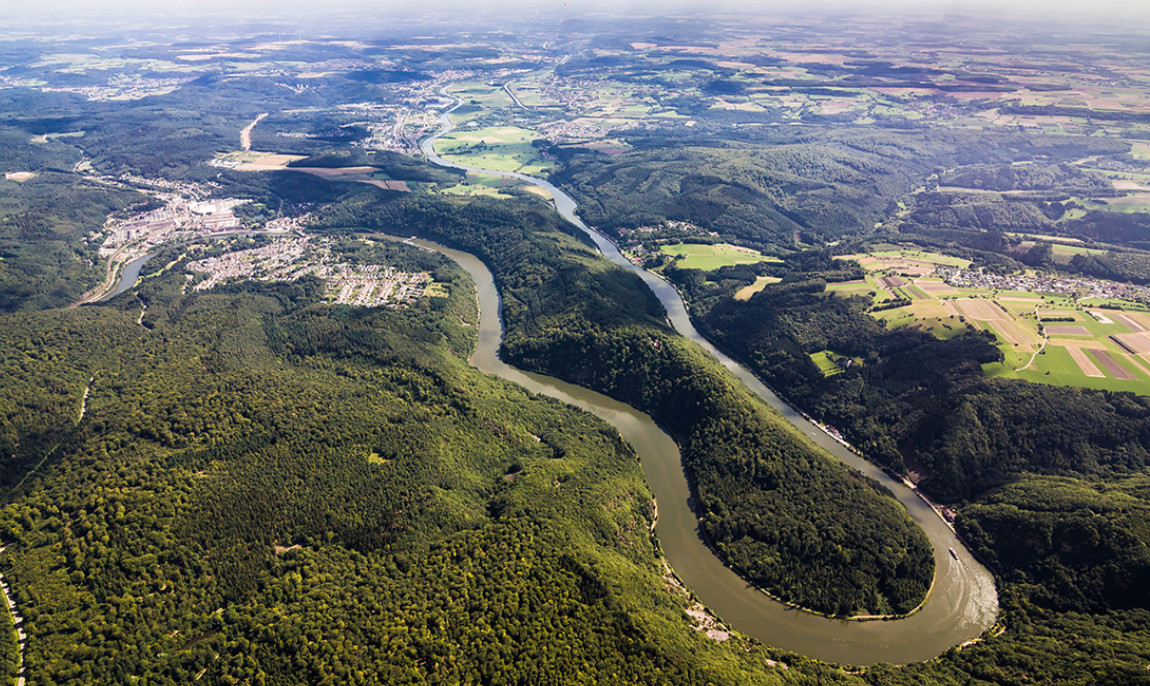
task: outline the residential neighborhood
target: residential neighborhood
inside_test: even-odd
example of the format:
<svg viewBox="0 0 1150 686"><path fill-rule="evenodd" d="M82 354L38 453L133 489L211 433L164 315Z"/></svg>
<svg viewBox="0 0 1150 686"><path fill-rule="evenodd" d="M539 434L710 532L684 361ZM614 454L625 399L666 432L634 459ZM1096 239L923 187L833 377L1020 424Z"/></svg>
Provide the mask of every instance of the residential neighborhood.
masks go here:
<svg viewBox="0 0 1150 686"><path fill-rule="evenodd" d="M228 280L245 279L273 282L293 282L308 275L322 279L326 286L326 296L335 303L366 307L399 306L413 301L424 295L431 281L429 273L406 273L384 265L357 265L335 262L327 240L300 237L273 241L268 246L232 252L191 262L187 267L191 270L208 274L208 278L195 284L194 291L207 291Z"/></svg>

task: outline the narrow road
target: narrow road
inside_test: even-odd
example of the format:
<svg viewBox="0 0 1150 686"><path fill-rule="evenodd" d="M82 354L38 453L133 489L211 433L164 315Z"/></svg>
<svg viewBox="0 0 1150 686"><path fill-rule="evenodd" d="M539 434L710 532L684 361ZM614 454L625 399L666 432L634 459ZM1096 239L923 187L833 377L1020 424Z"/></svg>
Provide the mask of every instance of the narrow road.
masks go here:
<svg viewBox="0 0 1150 686"><path fill-rule="evenodd" d="M1038 354L1043 352L1049 340L1049 336L1046 331L1045 327L1043 325L1043 334L1044 338L1040 347L1032 356L1026 365L1016 369L1014 371L1021 371L1030 367L1034 362ZM1039 306L1035 305L1035 312L1036 320L1041 324L1038 313Z"/></svg>
<svg viewBox="0 0 1150 686"><path fill-rule="evenodd" d="M84 417L86 413L86 406L92 384L94 381L94 374L90 379L84 392L82 397L82 401L77 423L79 423ZM143 315L141 313L141 321Z"/></svg>
<svg viewBox="0 0 1150 686"><path fill-rule="evenodd" d="M146 314L148 308L147 303L142 300L137 293L136 297L138 302L140 302L142 308L138 319L136 324L143 326L143 321Z"/></svg>
<svg viewBox="0 0 1150 686"><path fill-rule="evenodd" d="M23 629L23 619L12 597L10 588L4 577L0 573L0 590L3 594L9 611L12 617L15 626L19 644L16 686L23 686L25 682L25 657L27 637ZM0 548L0 555L6 550L6 546Z"/></svg>
<svg viewBox="0 0 1150 686"><path fill-rule="evenodd" d="M512 82L508 82L503 85L503 88L508 95L518 107L523 109L527 109L526 107L520 100L515 93L511 90L510 86Z"/></svg>

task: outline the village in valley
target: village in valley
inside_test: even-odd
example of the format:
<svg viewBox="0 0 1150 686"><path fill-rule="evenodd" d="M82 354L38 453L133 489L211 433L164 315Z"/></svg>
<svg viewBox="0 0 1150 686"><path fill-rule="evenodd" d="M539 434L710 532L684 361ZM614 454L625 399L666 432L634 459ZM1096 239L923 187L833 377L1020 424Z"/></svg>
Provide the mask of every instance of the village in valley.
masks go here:
<svg viewBox="0 0 1150 686"><path fill-rule="evenodd" d="M433 282L427 272L406 273L389 266L375 264L355 265L336 261L330 246L330 239L316 239L309 237L294 237L275 240L266 246L230 252L218 256L204 258L188 264L188 270L209 275L194 285L193 291L205 291L230 280L247 279L268 282L294 282L306 276L316 277L325 283L325 298L335 303L366 307L399 306L409 303L429 293Z"/></svg>

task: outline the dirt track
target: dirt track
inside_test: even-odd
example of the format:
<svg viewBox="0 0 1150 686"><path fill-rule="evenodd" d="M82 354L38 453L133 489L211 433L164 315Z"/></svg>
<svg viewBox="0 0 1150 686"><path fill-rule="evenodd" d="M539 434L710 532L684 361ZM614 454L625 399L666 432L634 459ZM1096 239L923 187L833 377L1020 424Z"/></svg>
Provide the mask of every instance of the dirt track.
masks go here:
<svg viewBox="0 0 1150 686"><path fill-rule="evenodd" d="M245 151L250 151L252 146L251 137L251 132L260 121L269 116L269 113L260 113L248 126L241 130L241 149Z"/></svg>

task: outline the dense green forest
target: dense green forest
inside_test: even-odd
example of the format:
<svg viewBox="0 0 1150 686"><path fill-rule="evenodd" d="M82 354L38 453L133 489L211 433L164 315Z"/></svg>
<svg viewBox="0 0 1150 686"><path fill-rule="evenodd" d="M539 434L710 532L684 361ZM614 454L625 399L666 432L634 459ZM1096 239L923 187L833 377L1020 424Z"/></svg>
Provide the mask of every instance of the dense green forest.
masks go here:
<svg viewBox="0 0 1150 686"><path fill-rule="evenodd" d="M1088 195L1093 196L1115 193L1111 181L1098 172L1087 171L1071 165L1026 164L1001 166L985 165L975 165L949 170L938 177L939 186L954 186L963 188L998 191L1053 191L1061 194Z"/></svg>
<svg viewBox="0 0 1150 686"><path fill-rule="evenodd" d="M734 133L721 137L705 134L658 135L634 133L627 139L636 148L613 157L571 148L559 153L564 163L550 178L580 200L580 214L589 224L606 231L656 224L668 220L691 222L707 230L750 245L792 247L796 242L817 243L871 230L874 224L894 214L899 201L933 172L962 165L1039 159L1064 162L1093 154L1111 154L1127 150L1129 146L1116 140L980 132L976 135L953 131L911 132L803 127L802 131L758 130L752 139ZM1053 166L1060 173L1010 172L1008 177L1015 186L1073 179L1085 186L1111 189L1107 180ZM983 179L972 170L965 176L954 175L954 183L974 184ZM938 223L934 216L913 216L919 224ZM1025 207L1020 203L1005 203L1012 209ZM1006 184L993 177L993 185Z"/></svg>
<svg viewBox="0 0 1150 686"><path fill-rule="evenodd" d="M44 171L25 181L0 180L0 312L62 306L74 301L103 276L103 268L88 234L103 225L107 215L145 200L145 196L135 191L103 185L68 174Z"/></svg>
<svg viewBox="0 0 1150 686"><path fill-rule="evenodd" d="M932 578L933 561L923 534L911 525L900 505L826 456L819 453L708 356L673 334L661 320L662 308L636 277L594 256L590 250L561 231L574 231L539 202L521 205L485 200L465 202L367 192L326 209L316 227L339 231L351 226L425 235L478 255L490 266L502 296L507 331L502 350L508 360L523 368L540 371L607 393L651 414L678 442L703 515L702 529L721 556L774 595L830 614L904 613L919 604ZM880 556L873 551L875 540L892 541L897 555Z"/></svg>
<svg viewBox="0 0 1150 686"><path fill-rule="evenodd" d="M914 329L888 330L868 314L869 299L828 296L825 283L857 278L861 271L823 251L798 252L781 264L729 267L711 272L670 268L665 271L690 299L694 321L709 338L738 357L794 403L838 429L870 457L898 471L913 469L923 475L922 488L935 497L959 507L958 530L998 577L1005 630L1001 636L927 664L896 671L881 666L867 673L871 683L967 683L972 679L1014 684L1021 676L1052 683L1125 683L1141 672L1150 654L1150 608L1143 587L1150 574L1150 535L1145 530L1146 468L1150 461L1150 401L1143 397L983 377L980 364L998 359L999 353L985 334L970 332L943 341ZM840 373L825 377L808 354L829 349L862 362ZM731 295L763 272L783 278L744 302Z"/></svg>
<svg viewBox="0 0 1150 686"><path fill-rule="evenodd" d="M104 683L138 679L167 683L418 683L450 681L537 683L563 673L573 682L692 683L782 680L788 673L764 667L764 658L781 656L737 639L732 650L691 631L682 610L687 600L665 589L651 531L650 497L635 455L614 430L591 416L474 371L464 362L474 342L475 293L463 272L435 257L435 277L449 292L401 310L367 310L318 304L315 282L262 286L240 284L212 294L181 296L179 269L143 282L138 294L149 306L145 327L135 323L140 303L129 293L105 305L58 312L4 315L4 498L0 526L9 549L0 560L27 623L29 684ZM37 439L29 433L48 416L57 418L51 445L34 464L8 455ZM379 246L387 258L425 266L434 257L407 247ZM826 670L799 660L789 673L801 681ZM81 396L91 378L86 414L77 422ZM361 260L379 256L349 243Z"/></svg>

